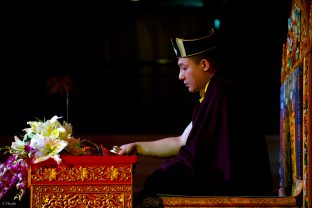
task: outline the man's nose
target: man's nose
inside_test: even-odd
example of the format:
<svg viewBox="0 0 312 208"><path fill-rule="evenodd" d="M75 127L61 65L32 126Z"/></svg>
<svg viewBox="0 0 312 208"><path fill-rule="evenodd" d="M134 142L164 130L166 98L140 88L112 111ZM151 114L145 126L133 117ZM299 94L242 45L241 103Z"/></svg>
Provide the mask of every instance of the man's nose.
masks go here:
<svg viewBox="0 0 312 208"><path fill-rule="evenodd" d="M179 80L184 80L185 78L185 76L182 70L180 70L179 74L178 78L179 76Z"/></svg>

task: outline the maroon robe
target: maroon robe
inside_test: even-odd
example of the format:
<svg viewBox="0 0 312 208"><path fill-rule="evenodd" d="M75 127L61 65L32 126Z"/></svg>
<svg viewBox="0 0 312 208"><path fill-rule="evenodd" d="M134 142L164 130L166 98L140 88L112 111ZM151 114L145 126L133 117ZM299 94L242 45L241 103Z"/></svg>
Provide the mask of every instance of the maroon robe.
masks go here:
<svg viewBox="0 0 312 208"><path fill-rule="evenodd" d="M186 145L182 146L176 157L166 159L154 173L146 179L144 189L146 191L159 194L207 195L271 195L273 189L271 172L268 154L264 135L258 131L261 127L257 121L256 113L257 109L252 108L253 103L248 103L249 96L244 93L245 91L242 85L235 82L225 80L216 74L210 81L204 100L195 107L192 119L192 129L187 140Z"/></svg>

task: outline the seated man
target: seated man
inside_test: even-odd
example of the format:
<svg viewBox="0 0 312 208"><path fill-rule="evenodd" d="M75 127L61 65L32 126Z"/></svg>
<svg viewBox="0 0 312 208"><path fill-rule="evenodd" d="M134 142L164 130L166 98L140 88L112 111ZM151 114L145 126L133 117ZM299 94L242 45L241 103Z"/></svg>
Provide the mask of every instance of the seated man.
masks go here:
<svg viewBox="0 0 312 208"><path fill-rule="evenodd" d="M178 59L179 73L179 78L185 85L191 93L199 92L201 97L193 112L192 120L180 136L166 138L154 141L148 141L136 142L122 145L118 154L122 155L133 154L163 158L166 158L156 171L146 179L143 190L136 195L134 199L138 204L147 196L159 194L198 195L271 195L273 190L272 178L268 154L264 135L255 131L258 127L255 116L248 111L252 103L245 102L249 95L245 95L242 83L231 79L219 71L220 65L216 32L211 28L208 34L202 37L188 39L176 38L172 40L173 48Z"/></svg>

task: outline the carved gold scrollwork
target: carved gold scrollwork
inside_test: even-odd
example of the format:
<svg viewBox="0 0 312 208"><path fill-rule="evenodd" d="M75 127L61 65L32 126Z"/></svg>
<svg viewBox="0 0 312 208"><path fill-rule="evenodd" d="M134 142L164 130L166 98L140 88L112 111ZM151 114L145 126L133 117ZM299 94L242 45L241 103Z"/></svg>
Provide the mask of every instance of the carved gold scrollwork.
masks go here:
<svg viewBox="0 0 312 208"><path fill-rule="evenodd" d="M123 167L119 167L111 166L109 167L75 167L69 168L65 167L59 168L48 168L40 167L34 170L32 170L31 177L32 180L37 182L46 181L65 181L69 182L82 181L93 181L91 180L100 181L110 180L113 181L123 181L131 179L132 175L132 168L127 166Z"/></svg>
<svg viewBox="0 0 312 208"><path fill-rule="evenodd" d="M99 192L100 191L99 187L95 186L87 186L86 189L87 191L94 192Z"/></svg>
<svg viewBox="0 0 312 208"><path fill-rule="evenodd" d="M32 208L53 207L65 208L78 207L119 207L132 208L132 185L84 185L72 186L68 185L48 186L44 185L42 186L33 186L33 190L31 196L32 204Z"/></svg>
<svg viewBox="0 0 312 208"><path fill-rule="evenodd" d="M61 186L51 186L50 189L51 191L56 192L64 192L64 188Z"/></svg>
<svg viewBox="0 0 312 208"><path fill-rule="evenodd" d="M58 207L62 208L87 207L94 208L98 207L119 208L125 207L125 198L124 193L114 193L92 194L85 194L81 193L77 194L65 194L53 193L49 193L47 194L43 194L42 198L41 207ZM128 206L126 207L132 207L130 206L132 205Z"/></svg>
<svg viewBox="0 0 312 208"><path fill-rule="evenodd" d="M40 207L40 192L35 192L33 193L32 194L31 199L32 207L35 208Z"/></svg>
<svg viewBox="0 0 312 208"><path fill-rule="evenodd" d="M48 192L52 192L77 193L82 192L86 193L99 192L123 192L127 193L132 191L132 186L130 185L82 185L74 186L66 185L62 185L54 186L56 185L46 186L36 186L36 185L32 187L35 193L39 192L43 193Z"/></svg>
<svg viewBox="0 0 312 208"><path fill-rule="evenodd" d="M79 186L69 186L71 187L67 187L69 192L80 192L84 190Z"/></svg>

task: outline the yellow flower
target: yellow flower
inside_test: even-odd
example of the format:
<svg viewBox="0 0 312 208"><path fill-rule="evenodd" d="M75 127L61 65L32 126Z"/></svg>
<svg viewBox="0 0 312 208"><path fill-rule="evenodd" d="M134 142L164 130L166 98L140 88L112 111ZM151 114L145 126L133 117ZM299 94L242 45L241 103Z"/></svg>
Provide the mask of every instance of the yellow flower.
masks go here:
<svg viewBox="0 0 312 208"><path fill-rule="evenodd" d="M52 181L56 179L57 177L57 173L56 168L48 168L44 170L44 174L49 181Z"/></svg>
<svg viewBox="0 0 312 208"><path fill-rule="evenodd" d="M39 134L45 137L50 137L57 138L61 137L62 140L65 136L65 138L71 135L72 131L71 125L65 123L64 127L58 120L60 118L62 118L63 117L53 116L51 119L44 122L38 121L30 121L26 123L31 126L30 127L23 130L27 132L25 133L31 137L33 136L31 135Z"/></svg>
<svg viewBox="0 0 312 208"><path fill-rule="evenodd" d="M120 174L118 170L118 169L113 166L109 168L107 168L107 173L108 177L112 180L116 180Z"/></svg>
<svg viewBox="0 0 312 208"><path fill-rule="evenodd" d="M87 168L85 168L79 167L78 171L80 172L78 173L82 181L86 180L88 177L88 173L89 175Z"/></svg>

